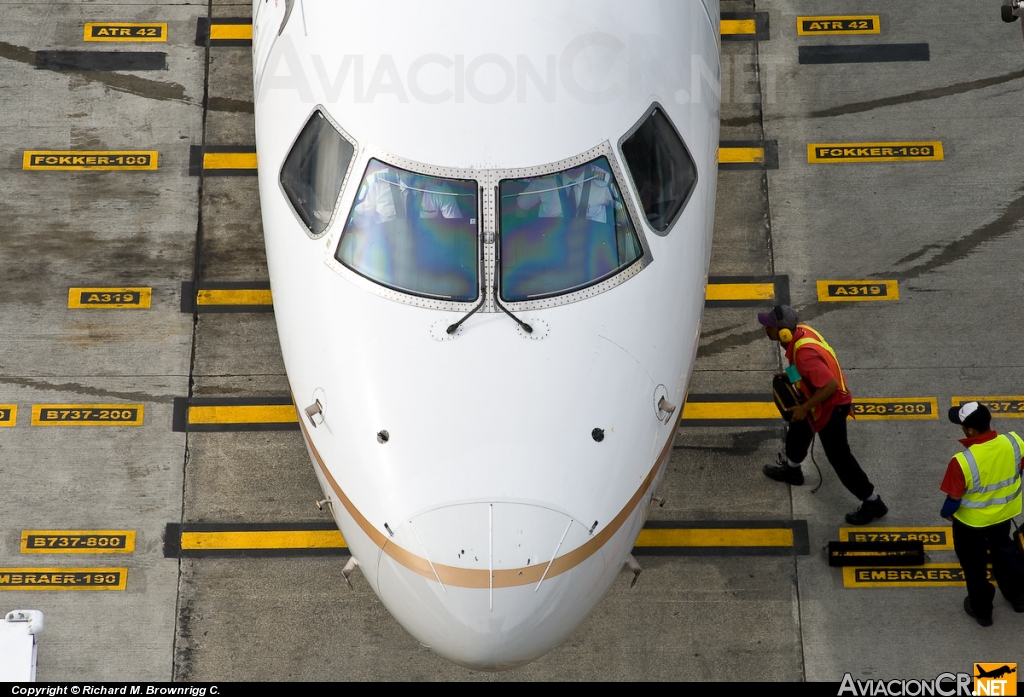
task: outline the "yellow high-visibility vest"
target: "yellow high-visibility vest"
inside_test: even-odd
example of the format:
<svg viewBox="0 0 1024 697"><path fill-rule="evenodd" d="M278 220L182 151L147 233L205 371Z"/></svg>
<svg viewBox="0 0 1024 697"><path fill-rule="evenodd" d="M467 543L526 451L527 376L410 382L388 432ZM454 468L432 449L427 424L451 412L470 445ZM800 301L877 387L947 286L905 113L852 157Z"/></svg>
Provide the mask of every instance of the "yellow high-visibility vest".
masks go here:
<svg viewBox="0 0 1024 697"><path fill-rule="evenodd" d="M1013 431L982 443L973 445L955 456L965 477L966 490L961 499L961 506L953 515L964 524L973 527L985 527L1005 521L1022 513L1020 464L1024 441Z"/></svg>

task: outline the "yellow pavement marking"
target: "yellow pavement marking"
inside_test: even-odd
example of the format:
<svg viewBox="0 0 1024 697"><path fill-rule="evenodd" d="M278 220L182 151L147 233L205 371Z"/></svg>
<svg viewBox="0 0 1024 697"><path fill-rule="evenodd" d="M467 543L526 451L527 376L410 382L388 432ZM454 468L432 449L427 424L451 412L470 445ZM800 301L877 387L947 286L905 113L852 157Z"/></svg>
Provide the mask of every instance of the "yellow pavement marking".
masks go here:
<svg viewBox="0 0 1024 697"><path fill-rule="evenodd" d="M756 19L720 19L720 35L756 35Z"/></svg>
<svg viewBox="0 0 1024 697"><path fill-rule="evenodd" d="M219 24L213 19L210 26L210 40L252 40L252 24ZM720 35L756 35L756 19L720 19Z"/></svg>
<svg viewBox="0 0 1024 697"><path fill-rule="evenodd" d="M187 550L273 549L314 549L345 548L347 545L339 530L298 530L294 531L227 531L205 532L182 532L180 549Z"/></svg>
<svg viewBox="0 0 1024 697"><path fill-rule="evenodd" d="M894 301L899 300L898 280L817 280L817 290L819 302L839 302L887 300Z"/></svg>
<svg viewBox="0 0 1024 697"><path fill-rule="evenodd" d="M772 300L775 296L775 288L773 283L709 283L706 292L706 301L739 301L762 300Z"/></svg>
<svg viewBox="0 0 1024 697"><path fill-rule="evenodd" d="M272 305L272 295L270 289L243 289L233 290L201 289L197 292L196 304L200 306L219 305Z"/></svg>
<svg viewBox="0 0 1024 697"><path fill-rule="evenodd" d="M229 169L256 169L257 165L257 153L253 152L205 152L203 156L203 168L206 170Z"/></svg>
<svg viewBox="0 0 1024 697"><path fill-rule="evenodd" d="M926 550L953 550L951 527L934 526L936 527L873 527L869 529L861 528L839 528L840 541L847 542L903 542L922 541Z"/></svg>
<svg viewBox="0 0 1024 697"><path fill-rule="evenodd" d="M122 554L134 552L135 542L135 530L23 530L21 536L21 553L41 553L48 554L59 553L82 554Z"/></svg>
<svg viewBox="0 0 1024 697"><path fill-rule="evenodd" d="M282 531L188 531L181 533L180 548L184 550L287 549L319 549L344 548L348 546L339 530L304 530ZM794 543L793 530L788 528L652 528L642 530L636 544L637 547L792 547Z"/></svg>
<svg viewBox="0 0 1024 697"><path fill-rule="evenodd" d="M0 590L125 590L128 572L128 568L0 568Z"/></svg>
<svg viewBox="0 0 1024 697"><path fill-rule="evenodd" d="M636 543L636 547L792 547L794 543L793 530L788 528L645 528L641 532Z"/></svg>
<svg viewBox="0 0 1024 697"><path fill-rule="evenodd" d="M844 588L879 588L965 586L962 568L957 563L928 563L923 565L910 567L843 567ZM991 581L991 569L988 574Z"/></svg>
<svg viewBox="0 0 1024 697"><path fill-rule="evenodd" d="M844 34L880 34L880 15L852 15L850 16L797 16L797 30L799 36L810 36Z"/></svg>
<svg viewBox="0 0 1024 697"><path fill-rule="evenodd" d="M118 22L87 22L84 26L84 41L89 42L166 42L168 36L167 31L168 23L140 23Z"/></svg>
<svg viewBox="0 0 1024 697"><path fill-rule="evenodd" d="M920 397L918 398L886 398L854 399L852 412L857 419L868 420L901 420L924 419L938 419L937 399L933 397Z"/></svg>
<svg viewBox="0 0 1024 697"><path fill-rule="evenodd" d="M158 166L158 151L64 151L42 150L25 150L23 154L23 169L39 171L83 171L94 170L98 171L119 170L137 171L142 170L155 170Z"/></svg>
<svg viewBox="0 0 1024 697"><path fill-rule="evenodd" d="M776 419L780 418L779 412L774 402L686 402L681 420L714 419Z"/></svg>
<svg viewBox="0 0 1024 697"><path fill-rule="evenodd" d="M229 405L207 406L189 406L188 424L232 424L255 423L293 423L297 422L295 407L290 405Z"/></svg>
<svg viewBox="0 0 1024 697"><path fill-rule="evenodd" d="M753 163L763 163L765 158L764 147L720 147L718 153L718 160L720 164Z"/></svg>
<svg viewBox="0 0 1024 697"><path fill-rule="evenodd" d="M91 288L79 287L71 287L68 294L68 309L145 309L150 308L152 289L147 287Z"/></svg>
<svg viewBox="0 0 1024 697"><path fill-rule="evenodd" d="M856 143L833 143L829 144L817 143L808 144L808 163L880 162L940 161L944 159L942 142L937 141L925 142L878 142Z"/></svg>
<svg viewBox="0 0 1024 697"><path fill-rule="evenodd" d="M990 410L992 418L1024 418L1024 396L953 396L951 402L951 406L958 407L967 402L976 401L985 405Z"/></svg>
<svg viewBox="0 0 1024 697"><path fill-rule="evenodd" d="M144 414L144 405L139 404L33 404L31 424L35 426L139 426L143 424Z"/></svg>
<svg viewBox="0 0 1024 697"><path fill-rule="evenodd" d="M210 26L210 40L252 40L252 24L219 24L213 19Z"/></svg>
<svg viewBox="0 0 1024 697"><path fill-rule="evenodd" d="M12 427L16 426L18 406L15 404L0 404L0 427Z"/></svg>

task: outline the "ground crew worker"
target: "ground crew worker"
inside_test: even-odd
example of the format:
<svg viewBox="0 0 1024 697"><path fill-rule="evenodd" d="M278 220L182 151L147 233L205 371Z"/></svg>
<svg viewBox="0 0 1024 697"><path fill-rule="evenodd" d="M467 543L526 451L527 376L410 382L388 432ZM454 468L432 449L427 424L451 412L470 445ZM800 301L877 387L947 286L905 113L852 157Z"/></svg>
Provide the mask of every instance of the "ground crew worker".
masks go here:
<svg viewBox="0 0 1024 697"><path fill-rule="evenodd" d="M863 503L857 510L844 516L851 525L863 525L886 515L888 510L850 450L847 437L846 420L851 410L852 398L835 354L819 333L806 324L799 324L796 311L786 305L779 305L771 311L758 313L758 319L771 340L780 342L785 348L785 355L791 366L795 367L801 379L795 383L805 398L802 404L786 409L792 414L786 438L786 456L779 455L778 465L765 465L763 472L769 478L794 485L801 485L805 482L801 466L816 433L820 438L827 458L844 486Z"/></svg>
<svg viewBox="0 0 1024 697"><path fill-rule="evenodd" d="M1024 563L1017 554L1009 535L1010 519L1022 512L1021 483L1021 460L1024 442L1014 431L1001 435L990 428L991 415L987 407L975 401L949 409L949 421L962 426L965 437L959 441L968 449L951 458L940 489L948 495L940 514L951 521L954 549L964 573L968 594L964 601L964 610L983 627L991 626L995 590L987 579L987 562L991 561L993 574L1001 592L1016 612L1024 613Z"/></svg>

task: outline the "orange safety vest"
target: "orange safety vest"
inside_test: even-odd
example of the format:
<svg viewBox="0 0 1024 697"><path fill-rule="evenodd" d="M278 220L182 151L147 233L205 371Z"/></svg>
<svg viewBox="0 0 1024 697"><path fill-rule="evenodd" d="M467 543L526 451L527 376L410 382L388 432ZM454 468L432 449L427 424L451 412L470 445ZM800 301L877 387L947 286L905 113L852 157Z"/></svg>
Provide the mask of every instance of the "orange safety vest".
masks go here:
<svg viewBox="0 0 1024 697"><path fill-rule="evenodd" d="M823 359L826 365L839 384L837 392L844 394L848 394L846 382L835 352L819 333L806 324L798 324L792 343L791 361L795 366L797 351L804 349L812 350ZM814 393L806 382L802 379L796 383L797 388L809 399ZM811 410L812 421L819 419L821 405Z"/></svg>

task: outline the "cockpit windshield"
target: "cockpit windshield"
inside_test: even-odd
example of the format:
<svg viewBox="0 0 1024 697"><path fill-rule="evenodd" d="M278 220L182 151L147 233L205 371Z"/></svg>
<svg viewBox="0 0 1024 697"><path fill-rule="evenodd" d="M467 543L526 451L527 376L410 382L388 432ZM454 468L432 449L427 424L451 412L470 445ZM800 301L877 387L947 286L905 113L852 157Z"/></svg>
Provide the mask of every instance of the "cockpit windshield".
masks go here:
<svg viewBox="0 0 1024 697"><path fill-rule="evenodd" d="M518 302L565 294L596 284L620 272L641 258L644 254L640 240L630 219L607 158L599 157L589 163L557 173L534 177L503 180L499 184L500 292L503 301Z"/></svg>
<svg viewBox="0 0 1024 697"><path fill-rule="evenodd" d="M384 286L406 293L457 302L472 302L479 296L478 231L478 187L475 181L442 178L410 172L371 158L341 238L336 257L344 266Z"/></svg>

